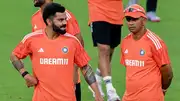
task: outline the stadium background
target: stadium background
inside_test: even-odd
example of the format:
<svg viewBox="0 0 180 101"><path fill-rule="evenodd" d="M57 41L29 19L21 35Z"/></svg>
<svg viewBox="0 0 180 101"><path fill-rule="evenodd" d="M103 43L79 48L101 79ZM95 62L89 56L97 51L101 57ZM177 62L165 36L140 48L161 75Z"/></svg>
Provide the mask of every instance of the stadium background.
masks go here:
<svg viewBox="0 0 180 101"><path fill-rule="evenodd" d="M23 37L27 33L31 32L31 26L30 22L32 14L38 9L34 8L32 0L1 0L0 13L0 39L1 37L0 44L0 64L1 62L0 71L0 101L31 101L32 94L33 88L28 89L25 85L25 83L21 76L18 73L12 66L9 60L10 53L13 49ZM180 34L178 29L180 25L179 11L179 7L180 1L178 0L159 0L157 14L161 17L162 21L160 23L156 23L148 22L147 27L159 35L166 43L168 47L174 73L174 78L172 84L167 93L165 97L166 101L179 101L180 87L180 74L177 73L180 72L179 62L180 50L180 46L178 42ZM93 48L91 39L90 28L87 26L88 16L87 0L54 0L62 4L75 15L79 23L81 30L83 36L85 41L85 48L91 57L92 59L90 62L95 71L97 64L97 53L95 48ZM114 55L112 63L112 67L113 67L112 71L113 81L114 85L117 90L118 94L122 97L125 89L125 68L121 65L119 63L120 56L119 51L119 46ZM83 76L81 80L82 82L82 101L93 101L91 93L88 89ZM31 64L29 58L24 60L26 68L31 72ZM128 34L127 26L124 23L123 32L123 37ZM140 0L142 5L145 6L145 0ZM124 4L127 5L127 0L124 0Z"/></svg>

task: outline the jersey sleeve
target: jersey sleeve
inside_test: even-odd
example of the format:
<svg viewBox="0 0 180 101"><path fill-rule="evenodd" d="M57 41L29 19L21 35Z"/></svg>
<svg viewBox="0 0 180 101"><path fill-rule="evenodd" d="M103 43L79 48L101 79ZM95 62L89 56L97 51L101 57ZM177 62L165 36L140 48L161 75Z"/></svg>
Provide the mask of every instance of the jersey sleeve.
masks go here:
<svg viewBox="0 0 180 101"><path fill-rule="evenodd" d="M167 47L164 42L161 41L158 45L153 47L152 52L153 50L152 54L153 52L153 57L158 66L158 67L162 67L162 65L169 64L170 64L170 59L169 58L168 51Z"/></svg>
<svg viewBox="0 0 180 101"><path fill-rule="evenodd" d="M35 31L34 28L33 24L31 22L31 27L33 33Z"/></svg>
<svg viewBox="0 0 180 101"><path fill-rule="evenodd" d="M69 15L69 18L67 22L67 27L68 33L72 34L73 35L79 34L80 33L80 29L77 21L75 17L75 16L70 13L66 14Z"/></svg>
<svg viewBox="0 0 180 101"><path fill-rule="evenodd" d="M32 32L36 31L34 29L34 23L33 18L34 14L31 18L31 26Z"/></svg>
<svg viewBox="0 0 180 101"><path fill-rule="evenodd" d="M24 59L26 57L30 54L31 54L30 43L29 41L25 41L24 43L24 38L15 48L12 53L18 58L20 59Z"/></svg>
<svg viewBox="0 0 180 101"><path fill-rule="evenodd" d="M124 53L123 46L123 41L120 47L121 51L120 52L121 54L120 63L125 66L125 64Z"/></svg>
<svg viewBox="0 0 180 101"><path fill-rule="evenodd" d="M82 67L88 64L88 63L90 59L90 58L80 43L81 42L77 42L76 47L75 56L75 60L74 58L75 64L76 64L80 67Z"/></svg>

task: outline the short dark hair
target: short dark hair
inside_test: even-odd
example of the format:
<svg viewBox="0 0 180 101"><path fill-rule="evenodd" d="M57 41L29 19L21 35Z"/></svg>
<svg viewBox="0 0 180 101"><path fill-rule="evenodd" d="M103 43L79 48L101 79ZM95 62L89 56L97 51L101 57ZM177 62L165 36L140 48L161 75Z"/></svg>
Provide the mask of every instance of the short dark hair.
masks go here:
<svg viewBox="0 0 180 101"><path fill-rule="evenodd" d="M47 25L47 24L46 20L52 16L53 16L57 13L56 12L64 13L65 11L65 7L57 3L50 3L46 5L43 11L43 19L46 25Z"/></svg>

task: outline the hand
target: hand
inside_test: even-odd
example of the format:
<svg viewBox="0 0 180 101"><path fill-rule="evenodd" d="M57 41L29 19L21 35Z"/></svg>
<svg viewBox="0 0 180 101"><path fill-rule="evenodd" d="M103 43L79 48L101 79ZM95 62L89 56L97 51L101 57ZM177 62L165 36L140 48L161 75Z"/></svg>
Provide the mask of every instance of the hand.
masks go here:
<svg viewBox="0 0 180 101"><path fill-rule="evenodd" d="M26 82L27 87L30 88L28 87L32 87L36 85L37 85L38 81L35 77L29 74L28 74L24 76L24 78Z"/></svg>
<svg viewBox="0 0 180 101"><path fill-rule="evenodd" d="M98 94L96 94L95 97L95 101L104 101L102 96Z"/></svg>

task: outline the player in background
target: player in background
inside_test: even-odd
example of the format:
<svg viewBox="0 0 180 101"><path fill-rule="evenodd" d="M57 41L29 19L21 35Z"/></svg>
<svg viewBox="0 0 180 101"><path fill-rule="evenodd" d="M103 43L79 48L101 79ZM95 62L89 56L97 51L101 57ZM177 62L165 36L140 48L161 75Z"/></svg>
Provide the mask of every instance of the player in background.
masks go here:
<svg viewBox="0 0 180 101"><path fill-rule="evenodd" d="M112 83L111 68L111 62L114 51L116 47L120 44L121 38L121 28L123 24L123 19L124 15L123 10L123 4L122 0L88 0L89 18L89 23L91 27L92 35L92 36L94 47L97 47L98 53L98 67L96 71L96 77L98 84L98 86L101 92L101 95L104 96L104 93L102 89L102 78L105 83L108 100L109 101L121 100L117 93Z"/></svg>
<svg viewBox="0 0 180 101"><path fill-rule="evenodd" d="M39 7L40 9L34 14L33 14L31 22L32 24L32 30L33 32L39 30L39 29L43 29L47 26L46 25L43 20L42 16L42 12L46 4L51 3L54 1L52 0L34 0L34 5L35 7ZM84 46L84 42L80 32L80 29L77 21L75 17L71 12L66 9L67 21L67 32L78 38L82 45ZM78 67L75 65L76 70L75 68L74 78L75 76L74 81L76 85L76 91L75 89L77 101L81 101L81 92L80 77L80 73Z"/></svg>
<svg viewBox="0 0 180 101"><path fill-rule="evenodd" d="M88 64L89 58L87 54L81 44L77 38L70 34L66 33L67 16L64 7L56 3L50 3L46 5L43 11L43 20L47 26L46 28L26 35L13 51L11 55L10 59L12 63L25 80L28 87L36 86L35 87L33 98L33 101L76 101L74 89L73 75L74 69L74 63L79 66L87 82L93 89L96 95L95 100L98 101L103 101L99 92L94 74L91 67ZM29 55L32 62L33 76L28 73L21 59L25 58Z"/></svg>
<svg viewBox="0 0 180 101"><path fill-rule="evenodd" d="M131 33L125 37L122 41L121 48L121 64L123 64L126 68L126 90L123 97L122 101L164 101L164 96L167 90L171 83L171 81L173 77L173 72L171 66L167 48L163 40L160 38L154 33L145 27L147 19L145 11L142 7L136 4L134 4L125 9L125 16L129 30Z"/></svg>

